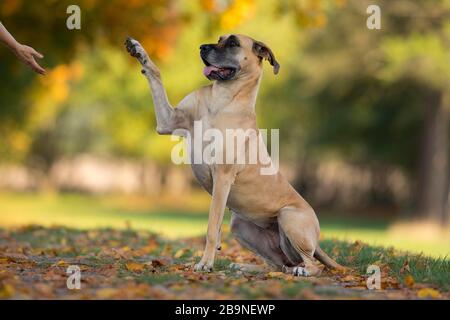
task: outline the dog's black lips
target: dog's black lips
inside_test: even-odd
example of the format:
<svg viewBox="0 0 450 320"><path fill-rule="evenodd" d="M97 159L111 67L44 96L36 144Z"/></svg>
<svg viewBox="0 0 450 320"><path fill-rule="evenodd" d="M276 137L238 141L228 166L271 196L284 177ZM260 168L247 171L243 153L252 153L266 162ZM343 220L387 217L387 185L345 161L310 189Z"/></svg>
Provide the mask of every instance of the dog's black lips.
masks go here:
<svg viewBox="0 0 450 320"><path fill-rule="evenodd" d="M203 62L206 66L211 66L211 65L206 59L201 56L201 58Z"/></svg>
<svg viewBox="0 0 450 320"><path fill-rule="evenodd" d="M211 71L211 73L206 77L210 80L228 80L232 79L235 75L237 71L237 68L233 67L221 66L214 65L208 62L205 58L201 57L201 58L204 63L206 67L208 67L212 66L220 70L215 71Z"/></svg>

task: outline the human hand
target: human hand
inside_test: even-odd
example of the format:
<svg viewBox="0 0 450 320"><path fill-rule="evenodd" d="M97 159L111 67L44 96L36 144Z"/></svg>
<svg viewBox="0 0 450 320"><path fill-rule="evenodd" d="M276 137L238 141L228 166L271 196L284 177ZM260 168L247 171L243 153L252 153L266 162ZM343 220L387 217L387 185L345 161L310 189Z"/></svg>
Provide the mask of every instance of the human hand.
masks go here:
<svg viewBox="0 0 450 320"><path fill-rule="evenodd" d="M40 66L36 61L35 58L39 58L39 59L43 58L43 55L31 47L27 46L28 45L17 44L17 45L14 49L15 54L21 61L27 65L33 70L38 73L43 75L46 73L45 69Z"/></svg>

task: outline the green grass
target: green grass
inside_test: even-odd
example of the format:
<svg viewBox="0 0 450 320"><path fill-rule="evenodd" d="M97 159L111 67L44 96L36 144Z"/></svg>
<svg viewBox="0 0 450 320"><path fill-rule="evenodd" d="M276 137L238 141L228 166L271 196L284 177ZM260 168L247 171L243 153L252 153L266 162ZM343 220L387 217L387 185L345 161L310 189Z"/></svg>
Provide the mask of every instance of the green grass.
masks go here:
<svg viewBox="0 0 450 320"><path fill-rule="evenodd" d="M61 227L46 228L37 226L28 226L12 230L0 228L0 273L7 271L11 275L0 287L0 298L32 298L89 299L104 298L190 299L195 298L226 299L277 299L281 298L304 299L318 298L359 299L375 298L382 299L412 299L420 297L419 293L422 288L432 289L440 298L448 299L450 280L450 261L400 252L394 249L371 246L360 242L352 243L330 239L321 240L321 246L341 263L353 270L343 273L325 270L321 278L298 278L274 272L243 272L229 269L229 264L236 259L235 253L238 246L227 231L223 237L223 250L217 255L213 273L192 272L192 267L199 257L190 253L200 251L203 245L194 238L179 241L162 238L146 230L91 229L85 230ZM83 290L75 292L66 289L65 267L72 264L81 265L87 280L83 285ZM367 266L374 264L381 268L383 290L366 290L365 283ZM137 271L127 267L130 262L143 265L157 260L164 261ZM243 249L238 256L247 263L255 257ZM157 245L151 251L143 252L150 239ZM111 249L129 248L117 256ZM179 248L189 249L188 253L177 257ZM410 285L405 282L405 277L411 276L416 284ZM46 290L42 291L42 279L40 275L51 276L44 281ZM403 271L406 260L409 264L408 271ZM72 251L76 255L67 255L67 251ZM116 270L106 275L109 270Z"/></svg>
<svg viewBox="0 0 450 320"><path fill-rule="evenodd" d="M137 280L135 281L142 283L146 283L152 285L169 285L173 283L176 283L183 280L183 279L180 275L176 274L144 274L146 275L141 275L135 279Z"/></svg>
<svg viewBox="0 0 450 320"><path fill-rule="evenodd" d="M411 275L417 282L430 283L438 286L447 291L450 289L450 259L426 257L420 254L412 254L395 251L391 248L363 245L357 253L352 250L352 246L345 242L328 240L322 240L321 247L327 252L333 252L337 262L346 266L355 268L362 274L366 274L368 266L374 264L378 265L383 264L387 264L394 274L398 279L403 280L405 275L400 272L406 260L411 270L406 273ZM353 257L350 263L348 257Z"/></svg>
<svg viewBox="0 0 450 320"><path fill-rule="evenodd" d="M0 227L19 226L30 224L37 224L45 226L61 225L81 229L107 228L124 229L130 226L135 229L140 229L152 231L172 239L201 235L206 232L207 214L206 210L172 209L167 205L163 207L157 203L151 201L139 206L134 205L135 199L117 201L117 197L95 197L73 194L20 194L2 193L0 197ZM389 231L389 222L380 219L344 218L330 217L319 212L322 234L325 239L334 238L347 241L361 240L374 246L393 246L397 249L438 257L447 257L450 252L450 238L437 238L418 241L415 234L394 234ZM225 218L225 225L229 220L229 213Z"/></svg>
<svg viewBox="0 0 450 320"><path fill-rule="evenodd" d="M191 212L164 210L142 210L110 205L108 199L77 195L64 195L46 194L42 195L28 194L0 194L0 226L17 226L29 224L37 224L46 226L61 225L83 229L106 228L104 227L124 229L129 226L156 232L172 238L185 237L202 234L205 230L204 222L208 219L206 213L195 214Z"/></svg>

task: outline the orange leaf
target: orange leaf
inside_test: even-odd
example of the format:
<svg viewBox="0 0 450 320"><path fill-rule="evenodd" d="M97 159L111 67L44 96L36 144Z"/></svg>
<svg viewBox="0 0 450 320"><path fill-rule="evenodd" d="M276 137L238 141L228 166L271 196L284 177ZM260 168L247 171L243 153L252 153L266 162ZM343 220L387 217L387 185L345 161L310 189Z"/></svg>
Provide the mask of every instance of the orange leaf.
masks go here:
<svg viewBox="0 0 450 320"><path fill-rule="evenodd" d="M129 262L125 264L126 268L130 271L135 272L141 272L145 269L145 265L140 263L133 262Z"/></svg>
<svg viewBox="0 0 450 320"><path fill-rule="evenodd" d="M414 278L410 275L407 275L404 279L405 284L410 288L412 288L414 286L415 282Z"/></svg>

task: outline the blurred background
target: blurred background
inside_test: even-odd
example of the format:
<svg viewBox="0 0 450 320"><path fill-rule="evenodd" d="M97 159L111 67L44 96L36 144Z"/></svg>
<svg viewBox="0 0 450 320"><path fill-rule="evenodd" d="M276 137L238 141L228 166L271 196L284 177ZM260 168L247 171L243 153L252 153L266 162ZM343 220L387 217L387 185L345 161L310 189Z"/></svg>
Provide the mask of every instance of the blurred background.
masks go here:
<svg viewBox="0 0 450 320"><path fill-rule="evenodd" d="M174 106L188 92L209 82L202 74L198 48L201 43L216 42L220 34L243 33L265 42L272 48L282 68L278 77L266 66L257 105L259 127L280 129L281 170L316 210L321 222L323 237L355 240L438 256L446 256L450 251L449 165L450 75L450 0L444 0L138 0L45 0L39 1L5 0L0 2L0 19L19 42L30 45L46 56L42 63L49 73L45 77L36 76L3 46L0 50L0 228L29 224L64 225L76 228L106 227L148 229L174 238L205 234L209 197L194 180L189 166L176 166L169 160L173 144L169 137L157 136L151 95L138 65L123 48L124 38L129 35L139 40L160 67L169 97ZM68 30L66 7L75 3L81 7L81 30ZM381 7L381 30L368 30L366 7L375 3Z"/></svg>

